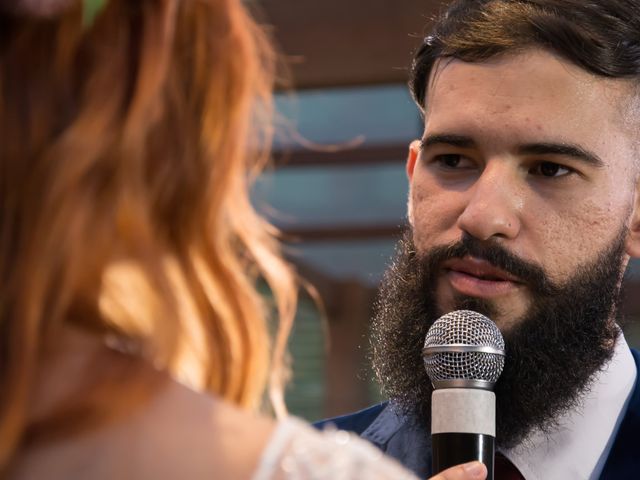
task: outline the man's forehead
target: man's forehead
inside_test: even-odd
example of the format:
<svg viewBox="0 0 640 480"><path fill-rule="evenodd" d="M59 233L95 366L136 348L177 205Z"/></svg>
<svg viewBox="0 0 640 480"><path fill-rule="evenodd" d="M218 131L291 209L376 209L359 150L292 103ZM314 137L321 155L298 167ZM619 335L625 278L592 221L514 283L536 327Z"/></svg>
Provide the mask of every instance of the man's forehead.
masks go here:
<svg viewBox="0 0 640 480"><path fill-rule="evenodd" d="M425 109L425 120L427 124L436 119L440 122L462 126L465 121L474 122L474 116L496 114L489 119L506 123L505 128L517 129L519 116L524 116L539 133L549 135L576 134L583 137L585 141L597 138L604 128L626 138L617 141L637 141L640 121L640 90L632 80L611 79L594 75L567 61L542 49L533 49L515 54L500 55L483 62L472 63L450 58L439 59L434 65L429 81ZM522 131L527 132L528 126L522 125ZM435 118L430 118L435 111Z"/></svg>
<svg viewBox="0 0 640 480"><path fill-rule="evenodd" d="M608 102L620 97L627 97L635 93L632 81L597 76L547 50L533 48L514 53L506 53L492 57L482 62L469 62L449 57L444 57L436 60L428 81L427 90L427 106L435 93L448 89L473 89L480 82L494 81L494 85L499 85L504 88L513 87L526 91L525 87L532 87L529 92L534 93L538 84L545 83L557 89L563 85L570 89L566 93L586 94L596 90L598 95L607 97ZM510 92L503 90L494 90L495 96L506 95ZM547 94L549 90L541 90Z"/></svg>

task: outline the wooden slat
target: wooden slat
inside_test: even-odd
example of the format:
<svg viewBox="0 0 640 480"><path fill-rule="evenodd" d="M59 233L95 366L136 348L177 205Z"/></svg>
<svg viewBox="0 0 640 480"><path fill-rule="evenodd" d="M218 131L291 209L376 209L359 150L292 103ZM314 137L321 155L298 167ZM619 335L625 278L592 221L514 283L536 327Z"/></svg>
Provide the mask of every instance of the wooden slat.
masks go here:
<svg viewBox="0 0 640 480"><path fill-rule="evenodd" d="M408 144L386 144L377 146L369 146L331 151L323 151L307 149L303 150L295 150L284 152L275 152L273 155L273 160L276 167L304 167L327 166L340 166L371 165L383 163L405 163L408 153Z"/></svg>
<svg viewBox="0 0 640 480"><path fill-rule="evenodd" d="M444 2L431 0L404 0L400 2L385 0L261 0L256 2L266 18L266 22L272 25L273 33L282 50L292 61L292 71L296 88L310 88L402 82L406 80L412 51L420 45L434 14L440 10Z"/></svg>
<svg viewBox="0 0 640 480"><path fill-rule="evenodd" d="M346 241L372 240L387 239L399 239L404 231L407 227L403 225L388 224L390 225L377 224L375 225L364 225L360 226L344 225L304 227L285 227L281 228L284 241L293 243L310 242Z"/></svg>

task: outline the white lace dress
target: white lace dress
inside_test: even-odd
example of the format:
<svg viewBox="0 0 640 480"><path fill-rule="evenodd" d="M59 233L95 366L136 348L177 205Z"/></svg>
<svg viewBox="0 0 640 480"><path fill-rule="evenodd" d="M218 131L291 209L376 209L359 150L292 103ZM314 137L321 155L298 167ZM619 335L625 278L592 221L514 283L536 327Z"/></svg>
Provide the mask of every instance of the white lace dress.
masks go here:
<svg viewBox="0 0 640 480"><path fill-rule="evenodd" d="M279 423L263 455L253 480L400 480L418 480L415 476L394 460L384 456L379 449L349 432L331 429L320 432L298 419L289 418Z"/></svg>

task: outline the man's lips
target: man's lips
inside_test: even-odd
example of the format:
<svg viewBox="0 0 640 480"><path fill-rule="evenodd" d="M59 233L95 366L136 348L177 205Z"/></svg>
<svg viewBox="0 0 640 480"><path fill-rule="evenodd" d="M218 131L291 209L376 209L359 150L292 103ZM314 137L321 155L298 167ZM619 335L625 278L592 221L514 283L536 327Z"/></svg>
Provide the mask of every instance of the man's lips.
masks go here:
<svg viewBox="0 0 640 480"><path fill-rule="evenodd" d="M468 256L464 256L466 257L447 260L443 264L443 269L445 276L453 288L460 293L470 296L484 298L491 298L500 296L508 293L519 287L522 283L518 278L494 266L486 261Z"/></svg>

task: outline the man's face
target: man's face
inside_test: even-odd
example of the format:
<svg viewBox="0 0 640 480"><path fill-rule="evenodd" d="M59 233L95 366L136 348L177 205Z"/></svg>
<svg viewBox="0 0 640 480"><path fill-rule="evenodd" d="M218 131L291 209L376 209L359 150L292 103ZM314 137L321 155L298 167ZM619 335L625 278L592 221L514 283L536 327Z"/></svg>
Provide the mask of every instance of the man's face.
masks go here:
<svg viewBox="0 0 640 480"><path fill-rule="evenodd" d="M410 183L409 215L413 230L413 241L418 254L457 242L466 234L482 242L499 245L515 257L541 269L552 283L561 284L569 280L580 266L586 265L612 244L625 226L633 230L636 195L635 145L634 141L630 85L621 81L596 78L575 66L541 50L532 50L525 53L503 57L483 63L469 63L443 60L437 65L430 81L425 117L425 132L421 143L412 144L407 166ZM455 310L458 297L484 300L491 308L494 320L502 330L507 330L530 309L533 291L526 281L496 267L485 260L469 255L439 264L435 282L435 294L439 312ZM635 257L639 251L635 234L629 234L626 251Z"/></svg>
<svg viewBox="0 0 640 480"><path fill-rule="evenodd" d="M372 325L373 366L386 393L398 405L428 424L432 386L424 370L421 349L426 333L438 316L463 307L487 314L503 331L506 348L505 367L496 385L496 440L503 449L520 444L534 427L550 433L563 412L577 408L593 376L611 356L619 330L613 321L619 301L621 274L629 258L640 254L637 207L633 104L630 86L621 81L597 79L541 50L476 64L455 61L439 63L430 82L422 146L412 144L407 167L411 183L409 213L412 226L382 284Z"/></svg>

